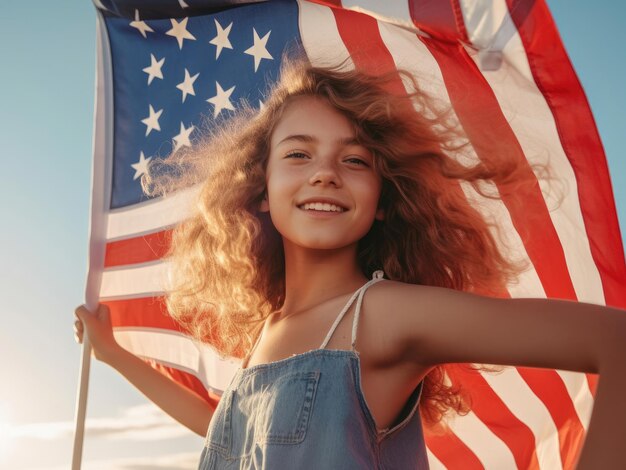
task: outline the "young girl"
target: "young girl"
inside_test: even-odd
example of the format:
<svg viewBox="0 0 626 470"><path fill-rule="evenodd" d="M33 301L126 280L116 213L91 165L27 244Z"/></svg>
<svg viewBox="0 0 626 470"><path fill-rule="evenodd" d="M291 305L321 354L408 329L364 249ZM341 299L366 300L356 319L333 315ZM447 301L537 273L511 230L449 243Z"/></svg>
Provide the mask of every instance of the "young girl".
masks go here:
<svg viewBox="0 0 626 470"><path fill-rule="evenodd" d="M202 183L194 215L174 230L171 251L173 284L167 300L169 312L194 336L213 345L221 354L244 359L216 409L116 345L105 305L94 314L79 306L75 331L80 342L86 328L96 357L117 369L162 409L206 439L199 468L390 469L428 468L421 421L439 423L447 410L466 413L471 405L460 390L446 384L445 363L514 365L602 373L589 431L578 469L618 468L623 460L623 425L626 413L622 392L626 387L626 316L617 309L567 301L499 298L522 266L499 253L496 240L482 216L468 203L459 183L463 182L490 198L489 182L513 194L525 183L517 165L502 155L485 156L479 163L461 164L465 145L408 74L402 75L417 91L408 95L392 92L395 75L369 76L359 72L290 63L258 116L244 110L188 154L176 154L153 168L144 187L160 194L190 183Z"/></svg>

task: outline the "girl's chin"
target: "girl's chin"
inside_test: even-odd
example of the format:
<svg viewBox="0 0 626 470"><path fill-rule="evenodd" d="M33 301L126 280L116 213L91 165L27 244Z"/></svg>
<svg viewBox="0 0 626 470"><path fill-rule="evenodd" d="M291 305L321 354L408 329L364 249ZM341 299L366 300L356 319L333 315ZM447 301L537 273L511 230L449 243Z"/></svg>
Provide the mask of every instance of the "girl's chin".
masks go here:
<svg viewBox="0 0 626 470"><path fill-rule="evenodd" d="M354 249L358 242L356 241L346 244L345 237L338 237L334 239L330 237L320 238L303 237L301 238L297 237L289 238L283 236L283 243L286 248L288 247L293 249L317 251L329 251L327 252L335 251L350 250Z"/></svg>

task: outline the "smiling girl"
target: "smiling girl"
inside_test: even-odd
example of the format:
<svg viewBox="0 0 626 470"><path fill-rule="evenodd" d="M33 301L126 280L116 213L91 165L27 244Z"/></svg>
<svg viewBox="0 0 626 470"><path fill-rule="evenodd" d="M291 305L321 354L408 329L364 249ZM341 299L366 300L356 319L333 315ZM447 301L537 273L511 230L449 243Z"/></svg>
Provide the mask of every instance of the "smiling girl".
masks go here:
<svg viewBox="0 0 626 470"><path fill-rule="evenodd" d="M389 92L393 77L290 63L258 116L244 110L189 153L175 155L153 168L144 186L152 193L164 193L192 183L202 184L194 215L175 230L171 246L172 284L167 300L169 312L198 339L212 344L222 355L244 358L215 410L195 394L170 381L116 344L105 305L93 315L81 306L76 311L78 340L86 329L97 358L113 366L165 411L206 439L199 467L203 469L293 468L302 469L428 469L421 422L444 425L446 411L465 413L472 407L463 392L445 381L446 364L492 364L551 368L602 374L589 430L578 469L617 468L624 459L623 432L626 408L621 392L626 388L626 315L617 309L567 301L499 298L523 266L502 256L490 228L462 194L461 182L490 198L489 183L512 194L527 182L506 155L494 155L472 165L460 164L466 147L410 76L403 74L417 91L406 96Z"/></svg>

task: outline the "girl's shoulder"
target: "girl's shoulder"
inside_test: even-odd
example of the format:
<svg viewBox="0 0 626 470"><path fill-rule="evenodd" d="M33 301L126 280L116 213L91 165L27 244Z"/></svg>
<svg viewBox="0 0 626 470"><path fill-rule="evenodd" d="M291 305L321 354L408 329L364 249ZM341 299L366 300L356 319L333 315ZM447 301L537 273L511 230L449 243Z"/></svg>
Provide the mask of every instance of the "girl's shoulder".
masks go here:
<svg viewBox="0 0 626 470"><path fill-rule="evenodd" d="M439 307L444 299L455 292L449 289L386 280L372 285L365 293L361 310L359 324L364 323L359 327L359 331L367 345L373 351L378 351L378 355L387 357L391 363L403 362L406 349L407 342L412 340L413 333L432 316L438 314Z"/></svg>
<svg viewBox="0 0 626 470"><path fill-rule="evenodd" d="M489 326L483 315L475 315L476 312L494 311L495 303L487 298L447 288L421 285L386 280L373 285L364 296L361 315L368 324L365 329L370 340L376 336L376 342L388 345L388 349L383 352L389 357L394 357L394 363L413 362L419 358L416 353L424 350L425 344L444 344L450 336L468 334L467 329L460 331L468 325L484 328Z"/></svg>
<svg viewBox="0 0 626 470"><path fill-rule="evenodd" d="M415 315L417 311L427 308L435 308L447 299L452 299L465 294L460 292L447 288L407 283L390 280L385 280L370 287L364 298L364 308L374 312L379 311L387 313L395 313L395 315Z"/></svg>

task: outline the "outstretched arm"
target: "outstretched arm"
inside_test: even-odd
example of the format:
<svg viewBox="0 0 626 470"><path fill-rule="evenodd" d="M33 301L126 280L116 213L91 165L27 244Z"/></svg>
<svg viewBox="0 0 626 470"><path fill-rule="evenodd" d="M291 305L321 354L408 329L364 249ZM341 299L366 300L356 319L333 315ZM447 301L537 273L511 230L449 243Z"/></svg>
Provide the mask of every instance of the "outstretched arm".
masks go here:
<svg viewBox="0 0 626 470"><path fill-rule="evenodd" d="M202 437L206 435L209 423L214 411L212 407L201 397L179 384L171 380L150 366L141 359L135 356L118 345L113 336L108 307L101 304L96 313L91 313L83 306L76 308L75 313L79 320L75 326L77 342L82 342L84 329L86 328L96 359L106 363L117 370L150 400L179 422Z"/></svg>
<svg viewBox="0 0 626 470"><path fill-rule="evenodd" d="M494 299L441 288L394 283L388 283L386 311L389 311L389 299L393 299L397 316L392 328L406 359L428 366L446 363L478 363L548 368L601 374L587 436L577 469L618 468L626 461L626 446L624 440L626 420L626 310L570 301L538 299Z"/></svg>

